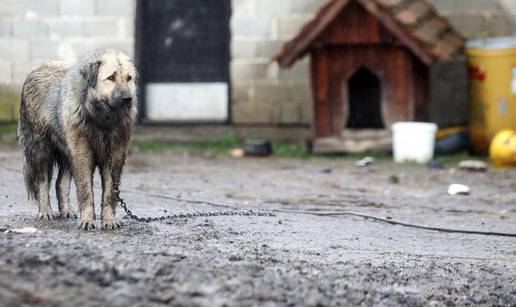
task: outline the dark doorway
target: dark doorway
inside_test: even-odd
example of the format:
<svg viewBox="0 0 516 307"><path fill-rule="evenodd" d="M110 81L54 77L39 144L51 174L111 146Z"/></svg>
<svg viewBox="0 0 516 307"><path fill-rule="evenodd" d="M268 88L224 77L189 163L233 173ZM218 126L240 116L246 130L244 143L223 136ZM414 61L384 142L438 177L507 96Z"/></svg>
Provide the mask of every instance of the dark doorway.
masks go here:
<svg viewBox="0 0 516 307"><path fill-rule="evenodd" d="M231 0L206 1L202 0L139 0L137 8L137 36L136 55L140 69L143 106L141 112L146 119L155 120L182 121L209 121L226 122L229 118L229 91L230 74L229 70L230 54L230 32Z"/></svg>
<svg viewBox="0 0 516 307"><path fill-rule="evenodd" d="M379 79L371 72L365 68L359 68L350 79L348 83L348 91L349 95L348 99L349 103L349 115L346 127L349 128L384 128L381 109L381 85Z"/></svg>

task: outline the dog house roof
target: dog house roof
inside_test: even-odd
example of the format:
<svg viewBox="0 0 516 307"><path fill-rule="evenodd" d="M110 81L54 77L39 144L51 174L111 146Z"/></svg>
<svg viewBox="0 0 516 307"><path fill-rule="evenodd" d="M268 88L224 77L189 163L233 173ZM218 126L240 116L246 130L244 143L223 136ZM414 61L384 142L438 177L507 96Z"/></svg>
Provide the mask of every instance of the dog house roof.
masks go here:
<svg viewBox="0 0 516 307"><path fill-rule="evenodd" d="M273 57L282 67L291 67L296 60L304 56L310 49L312 44L351 1L356 1L368 12L372 15L387 29L391 32L424 63L428 65L437 60L449 60L464 51L464 38L452 28L448 21L438 14L434 7L425 0L329 0L319 10L312 19L306 23L295 37L284 45L280 52Z"/></svg>

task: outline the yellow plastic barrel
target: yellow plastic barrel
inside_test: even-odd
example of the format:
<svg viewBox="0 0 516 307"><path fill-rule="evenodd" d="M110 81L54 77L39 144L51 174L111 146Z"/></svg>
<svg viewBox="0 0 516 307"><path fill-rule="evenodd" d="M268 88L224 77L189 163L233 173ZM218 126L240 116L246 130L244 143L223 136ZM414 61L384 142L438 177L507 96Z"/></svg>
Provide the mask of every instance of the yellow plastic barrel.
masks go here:
<svg viewBox="0 0 516 307"><path fill-rule="evenodd" d="M489 148L490 141L497 132L506 129L516 130L516 37L499 37L469 41L467 45L467 53L469 57L469 68L471 83L470 108L470 131L474 152L481 154L485 154Z"/></svg>
<svg viewBox="0 0 516 307"><path fill-rule="evenodd" d="M498 167L503 167L516 166L516 131L506 129L497 133L494 137L491 143L490 147L490 151L489 155L494 165Z"/></svg>

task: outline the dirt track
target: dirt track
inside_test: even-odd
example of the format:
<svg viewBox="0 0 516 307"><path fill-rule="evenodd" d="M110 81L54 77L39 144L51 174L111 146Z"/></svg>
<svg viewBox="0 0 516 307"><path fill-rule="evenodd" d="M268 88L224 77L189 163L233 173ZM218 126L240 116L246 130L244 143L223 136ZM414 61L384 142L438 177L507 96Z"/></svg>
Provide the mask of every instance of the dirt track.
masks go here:
<svg viewBox="0 0 516 307"><path fill-rule="evenodd" d="M351 217L324 217L278 213L276 217L219 217L177 220L171 223L139 223L126 219L119 209L118 216L124 224L122 230L111 232L98 231L86 232L77 229L77 220L36 221L36 207L26 201L21 174L21 155L9 149L0 154L0 230L31 226L42 230L41 234L0 234L0 305L10 306L35 304L60 306L85 305L139 306L160 305L246 306L259 305L411 305L511 305L516 303L516 238L441 233L407 228ZM122 195L136 214L155 216L166 213L222 210L206 205L196 205L167 200L147 195L152 193L223 202L243 208L314 210L349 210L425 225L516 233L516 171L490 171L484 174L449 170L437 171L415 166L397 166L385 160L367 168L356 168L352 161L208 158L138 153L131 157L125 172ZM454 197L446 195L447 185L456 182L471 185L472 196ZM399 176L399 184L388 182L391 175Z"/></svg>

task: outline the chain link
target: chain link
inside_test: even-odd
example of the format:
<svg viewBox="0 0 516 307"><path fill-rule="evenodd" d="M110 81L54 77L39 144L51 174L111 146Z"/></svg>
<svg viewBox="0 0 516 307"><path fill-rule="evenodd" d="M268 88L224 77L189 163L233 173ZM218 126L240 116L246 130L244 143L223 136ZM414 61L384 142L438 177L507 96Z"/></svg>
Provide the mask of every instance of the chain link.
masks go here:
<svg viewBox="0 0 516 307"><path fill-rule="evenodd" d="M135 214L128 208L126 203L120 196L120 191L116 182L113 191L113 195L115 203L119 205L124 210L128 217L139 222L143 222L147 223L160 221L161 222L166 220L185 219L191 219L201 217L231 216L247 216L270 217L275 217L276 215L270 212L258 212L251 210L244 210L246 211L238 210L219 211L205 212L179 213L170 215L166 215L157 217L141 217Z"/></svg>

